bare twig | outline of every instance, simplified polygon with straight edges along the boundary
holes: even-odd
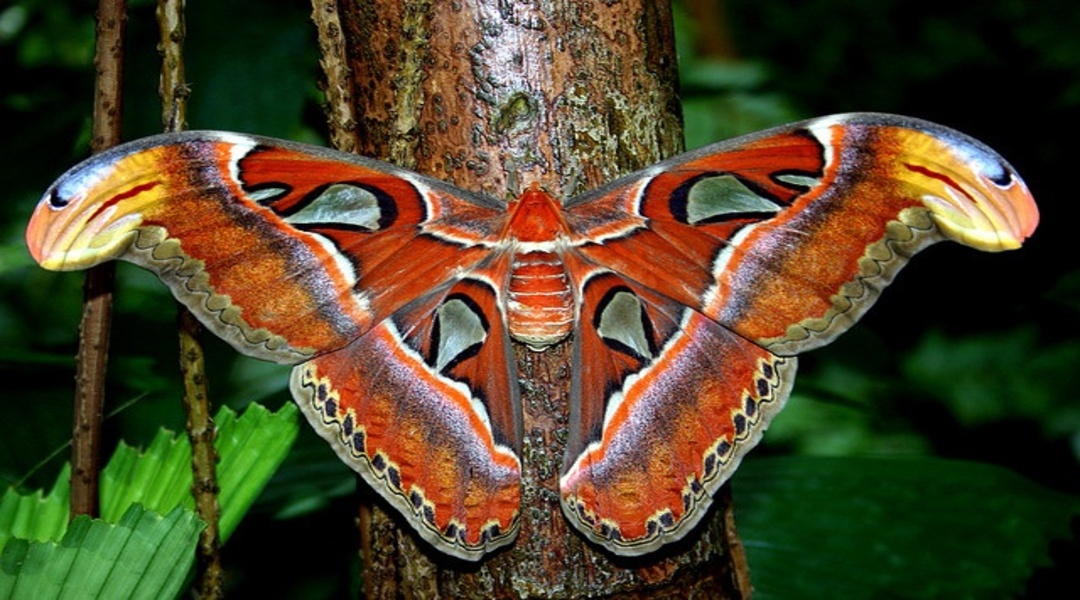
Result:
[[[316,27],[323,78],[320,83],[325,99],[324,109],[327,119],[329,140],[332,147],[345,152],[357,152],[357,131],[352,94],[352,72],[349,66],[346,45],[346,36],[342,28],[338,0],[312,0],[312,20]],[[356,523],[358,530],[360,561],[364,566],[372,563],[371,525],[374,494],[357,474],[357,508]],[[371,597],[372,590],[370,577],[364,579],[364,597]]]
[[[165,132],[175,132],[183,130],[186,126],[186,108],[189,91],[185,79],[183,56],[183,43],[186,33],[184,16],[185,0],[159,0],[156,13],[159,30],[159,50],[163,59],[159,85],[159,94],[162,100],[162,124]]]
[[[204,600],[222,597],[223,572],[221,562],[219,525],[220,509],[218,499],[219,488],[216,477],[216,464],[218,457],[214,444],[216,429],[211,415],[207,389],[203,350],[198,338],[202,328],[191,313],[181,306],[178,317],[180,345],[180,363],[184,381],[184,404],[187,417],[187,429],[192,448],[193,488],[197,512],[207,526],[200,535],[197,559],[197,581],[198,597]]]
[[[73,437],[72,443],[71,514],[97,516],[99,508],[98,468],[106,368],[109,343],[109,328],[111,320],[114,267],[111,262],[89,269],[85,277],[83,310],[80,325],[80,346],[77,358]],[[126,20],[126,0],[100,0],[97,15],[95,62],[96,74],[91,147],[95,153],[118,144],[121,137],[123,36]]]
[[[356,120],[353,112],[352,85],[352,73],[349,67],[346,51],[346,37],[342,29],[337,0],[312,0],[312,19],[316,26],[320,51],[320,62],[325,79],[323,83],[330,140],[332,146],[339,150],[347,152],[355,152],[357,148],[357,139]]]
[[[199,339],[202,328],[194,316],[183,306],[178,306],[178,328],[180,352],[180,366],[184,383],[184,404],[187,417],[187,431],[192,448],[193,492],[197,512],[207,526],[201,533],[197,556],[198,570],[196,587],[203,600],[223,597],[220,547],[218,485],[216,477],[217,452],[213,445],[216,431],[212,418],[207,389],[204,352]],[[163,59],[159,89],[162,102],[162,121],[166,132],[182,131],[186,124],[186,102],[189,91],[184,77],[183,43],[185,35],[184,0],[158,0],[157,17],[160,34],[159,48]]]
[[[100,0],[98,4],[95,58],[96,77],[95,84],[95,99],[91,145],[92,151],[96,153],[121,143],[122,87],[122,69],[124,53],[123,38],[126,26],[126,0]]]

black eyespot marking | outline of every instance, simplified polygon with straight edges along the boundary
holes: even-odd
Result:
[[[746,396],[744,399],[744,411],[749,418],[754,418],[757,410],[757,405],[753,398]]]
[[[647,537],[651,537],[655,535],[659,527],[658,522],[654,519],[649,519],[647,522]]]
[[[588,514],[586,513],[585,508],[583,504],[578,503],[576,506],[577,510],[578,517],[584,522],[592,523],[592,521]]]
[[[610,539],[612,534],[612,529],[608,523],[602,523],[599,530],[599,535],[605,538]]]
[[[716,456],[713,454],[707,454],[704,463],[703,476],[707,478],[712,475],[716,467]]]
[[[727,441],[722,441],[718,446],[716,451],[718,455],[722,457],[730,452],[732,447],[731,443]]]
[[[485,545],[492,540],[497,538],[501,535],[501,530],[498,524],[491,524],[491,525],[481,530],[481,544]]]
[[[397,468],[390,466],[392,467],[387,468],[387,477],[389,482],[394,489],[401,489],[401,481],[400,474]]]
[[[986,173],[987,178],[996,185],[1003,188],[1008,187],[1014,182],[1014,179],[1012,173],[1008,167],[999,163],[995,163],[998,169],[997,172]]]
[[[58,189],[54,189],[49,192],[49,204],[54,208],[65,208],[71,201],[60,196]]]
[[[742,435],[746,430],[747,423],[746,418],[743,414],[736,414],[733,420],[734,427],[737,435]]]
[[[757,387],[758,395],[764,398],[768,396],[770,391],[769,382],[764,379],[758,379],[756,383]]]

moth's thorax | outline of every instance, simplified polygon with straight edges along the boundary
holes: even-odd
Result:
[[[510,216],[504,236],[514,247],[508,290],[507,315],[509,332],[513,337],[534,349],[540,350],[566,337],[572,329],[575,315],[574,298],[570,279],[558,249],[559,238],[565,238],[566,228],[559,202],[534,184],[509,206]]]
[[[504,237],[513,239],[523,243],[539,243],[552,242],[567,232],[567,226],[563,218],[561,204],[549,194],[534,184],[508,205],[509,217]]]

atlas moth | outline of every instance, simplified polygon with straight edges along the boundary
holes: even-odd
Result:
[[[572,346],[571,415],[560,485],[564,514],[583,536],[618,555],[644,555],[685,536],[702,518],[717,492],[779,411],[793,386],[797,354],[827,344],[861,317],[910,256],[932,243],[948,239],[989,252],[1017,248],[1038,224],[1038,210],[1020,177],[988,147],[951,129],[910,118],[879,114],[845,114],[796,123],[689,152],[561,202],[535,185],[507,204],[386,163],[306,145],[235,133],[195,131],[144,138],[101,153],[70,170],[48,189],[33,215],[25,237],[33,257],[48,270],[82,269],[118,258],[152,270],[206,327],[246,355],[292,365],[291,392],[315,431],[436,549],[472,561],[514,541],[520,522],[522,424],[512,339],[539,351],[565,340]]]

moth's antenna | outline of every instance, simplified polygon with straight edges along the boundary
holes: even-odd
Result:
[[[585,168],[576,157],[571,157],[565,184],[562,190],[564,199],[571,198],[583,191],[585,176],[584,172]]]
[[[517,166],[513,155],[506,155],[503,162],[506,170],[506,185],[507,195],[509,196],[508,201],[518,198],[522,192],[521,183]]]

